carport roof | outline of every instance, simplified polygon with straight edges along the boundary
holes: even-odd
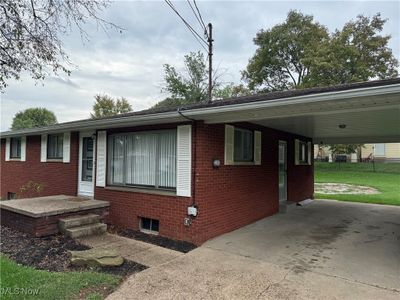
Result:
[[[187,121],[187,118],[204,121],[206,123],[220,123],[245,121],[304,135],[326,142],[337,141],[355,137],[351,135],[337,135],[327,132],[321,135],[315,128],[316,122],[323,123],[324,119],[331,119],[331,127],[335,122],[339,122],[341,118],[332,118],[332,114],[341,114],[352,113],[357,119],[374,118],[374,111],[380,111],[380,118],[390,120],[390,132],[375,132],[365,133],[363,139],[369,136],[371,142],[379,136],[378,140],[393,141],[400,141],[400,135],[398,123],[400,109],[400,77],[391,79],[371,81],[333,86],[307,89],[274,92],[214,101],[210,103],[200,103],[177,108],[151,109],[103,118],[82,120],[62,123],[50,126],[19,130],[2,132],[1,137],[7,137],[67,131],[75,131],[167,123]],[[314,118],[318,115],[325,115],[325,117]],[[311,121],[315,125],[309,127]],[[371,113],[365,114],[365,110]],[[397,124],[392,124],[394,120]]]

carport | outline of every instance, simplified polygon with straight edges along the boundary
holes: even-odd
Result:
[[[317,144],[338,143],[387,143],[400,141],[400,77],[395,79],[383,80],[343,85],[331,87],[270,93],[265,95],[250,96],[209,104],[206,108],[195,109],[185,112],[185,116],[195,119],[200,119],[209,124],[236,122],[249,122],[309,137]]]

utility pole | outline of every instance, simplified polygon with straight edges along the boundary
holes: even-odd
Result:
[[[207,43],[208,41],[208,46],[209,52],[208,50],[209,66],[209,75],[208,98],[208,102],[210,103],[212,100],[212,62],[213,48],[212,29],[212,25],[210,22],[208,25],[208,38]]]

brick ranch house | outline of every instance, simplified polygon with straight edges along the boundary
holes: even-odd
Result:
[[[46,127],[4,132],[1,135],[1,198],[49,196],[62,194],[87,196],[110,202],[108,223],[123,227],[155,233],[174,239],[200,244],[211,238],[277,213],[281,204],[313,198],[313,143],[358,142],[367,138],[372,142],[386,142],[400,140],[398,125],[400,80],[393,79],[322,88],[280,92],[231,99],[161,110],[150,110],[119,115],[114,117],[67,122]],[[39,183],[41,191],[22,194],[21,188],[29,182]]]

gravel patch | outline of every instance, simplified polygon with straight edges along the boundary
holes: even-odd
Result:
[[[376,189],[372,187],[366,186],[355,185],[340,183],[315,183],[314,188],[315,186],[315,193],[326,194],[380,194],[380,192]]]

